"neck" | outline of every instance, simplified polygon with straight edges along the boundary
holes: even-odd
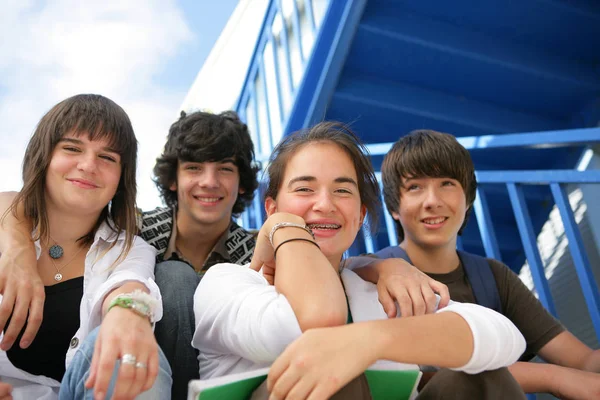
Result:
[[[99,214],[89,215],[78,215],[54,209],[54,208],[47,204],[48,215],[49,231],[50,238],[62,246],[68,246],[77,242],[78,239],[90,233],[99,219]]]
[[[459,264],[459,259],[456,250],[456,242],[455,240],[443,246],[433,247],[423,247],[405,238],[400,245],[408,254],[414,266],[423,272],[439,274],[448,273],[456,269]]]
[[[177,233],[176,244],[177,248],[182,254],[185,259],[190,261],[196,269],[201,268],[204,262],[219,239],[225,232],[229,226],[231,220],[222,220],[214,224],[208,225],[199,224],[184,216],[183,213],[177,213]]]

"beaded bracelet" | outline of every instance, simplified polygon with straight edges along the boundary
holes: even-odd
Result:
[[[119,294],[110,301],[107,312],[116,306],[124,308],[130,309],[137,314],[144,317],[149,318],[150,322],[154,323],[154,312],[156,308],[157,302],[152,296],[141,290],[137,289],[132,292]]]
[[[302,229],[311,235],[312,239],[315,240],[315,238],[314,234],[310,228],[308,228],[308,226],[295,223],[291,222],[281,222],[274,224],[270,232],[269,237],[269,241],[271,244],[271,246],[274,246],[273,241],[273,237],[276,231],[281,228],[288,227],[293,227],[297,228]]]
[[[291,238],[283,241],[275,248],[274,253],[274,258],[276,258],[276,254],[278,250],[283,244],[294,241],[305,241],[314,244],[320,251],[320,246],[315,241],[305,238],[301,238],[295,237],[297,238]]]

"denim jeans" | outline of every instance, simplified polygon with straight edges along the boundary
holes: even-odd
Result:
[[[155,280],[161,292],[163,303],[163,317],[155,326],[155,336],[169,363],[173,372],[172,399],[187,399],[188,382],[193,379],[199,379],[198,353],[191,344],[195,328],[195,322],[193,297],[199,282],[200,278],[191,266],[181,261],[165,261],[155,265]]]
[[[80,346],[69,366],[62,380],[59,395],[59,400],[78,399],[93,400],[93,389],[86,389],[84,384],[89,375],[92,357],[97,336],[100,328],[98,327],[89,334]],[[165,356],[159,348],[159,373],[152,388],[136,397],[139,400],[157,400],[170,399],[172,381],[171,376],[171,370]],[[116,378],[118,373],[119,362],[115,366],[108,390],[105,398],[110,400],[116,382]]]

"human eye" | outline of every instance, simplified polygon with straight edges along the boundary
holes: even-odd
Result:
[[[221,170],[225,172],[234,172],[234,168],[230,166],[224,166],[220,168],[222,169]]]
[[[296,187],[295,189],[294,187],[294,192],[301,192],[308,193],[312,191],[310,188],[306,187]]]
[[[418,184],[414,183],[412,184],[407,185],[407,191],[415,191],[421,188],[420,187]]]
[[[72,153],[80,152],[80,149],[72,145],[64,145],[62,149],[68,152],[74,152]]]
[[[184,170],[189,171],[196,171],[200,169],[198,165],[192,164],[188,164],[184,165]]]
[[[352,194],[352,190],[351,190],[347,188],[340,188],[336,189],[337,194],[338,193],[345,194]]]
[[[118,158],[114,156],[108,155],[100,155],[100,159],[101,158],[112,163],[116,163],[118,160]]]
[[[442,186],[456,186],[456,182],[453,180],[445,180],[442,182]]]

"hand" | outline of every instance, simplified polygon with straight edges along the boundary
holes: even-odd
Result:
[[[93,387],[96,399],[105,398],[116,361],[126,354],[130,354],[136,356],[136,362],[145,364],[148,368],[125,364],[121,364],[113,395],[114,399],[133,399],[139,394],[151,388],[158,374],[158,346],[148,319],[136,314],[132,310],[115,306],[104,317],[96,342],[89,377],[85,384],[86,389]]]
[[[310,329],[290,345],[286,349],[271,366],[267,380],[267,387],[271,395],[270,399],[308,399],[312,400],[327,399],[335,393],[370,366],[378,358],[369,342],[373,340],[373,335],[364,332],[366,326],[363,322],[339,327]]]
[[[0,331],[4,330],[7,319],[11,318],[0,345],[1,350],[6,351],[11,348],[15,340],[27,321],[26,328],[19,344],[21,348],[27,348],[35,338],[42,321],[45,296],[44,286],[37,269],[37,261],[34,247],[30,237],[22,237],[21,233],[14,231],[14,240],[0,256],[0,293],[3,297],[0,307]]]
[[[431,278],[404,260],[397,258],[383,260],[375,264],[379,277],[377,285],[379,300],[389,318],[397,317],[395,299],[398,303],[402,317],[423,315],[435,312],[437,300],[436,293],[441,297],[437,309],[447,306],[450,300],[449,292],[446,285]]]
[[[600,373],[600,349],[596,349],[598,350],[594,350],[588,355],[583,369],[586,371]]]
[[[274,213],[267,219],[261,228],[257,236],[256,244],[254,250],[252,259],[250,264],[250,268],[258,272],[262,269],[263,275],[271,285],[274,285],[275,271],[275,266],[274,249],[269,240],[269,236],[274,225],[281,222],[292,222],[297,224],[304,225],[305,221],[300,217],[293,214],[285,213]],[[281,228],[284,229],[292,229],[290,228]]]
[[[585,400],[600,399],[600,374],[598,373],[583,371],[564,367],[560,367],[552,380],[553,387],[552,394],[561,399]]]
[[[12,400],[13,398],[11,394],[12,392],[12,387],[11,385],[6,383],[0,382],[0,400]]]

